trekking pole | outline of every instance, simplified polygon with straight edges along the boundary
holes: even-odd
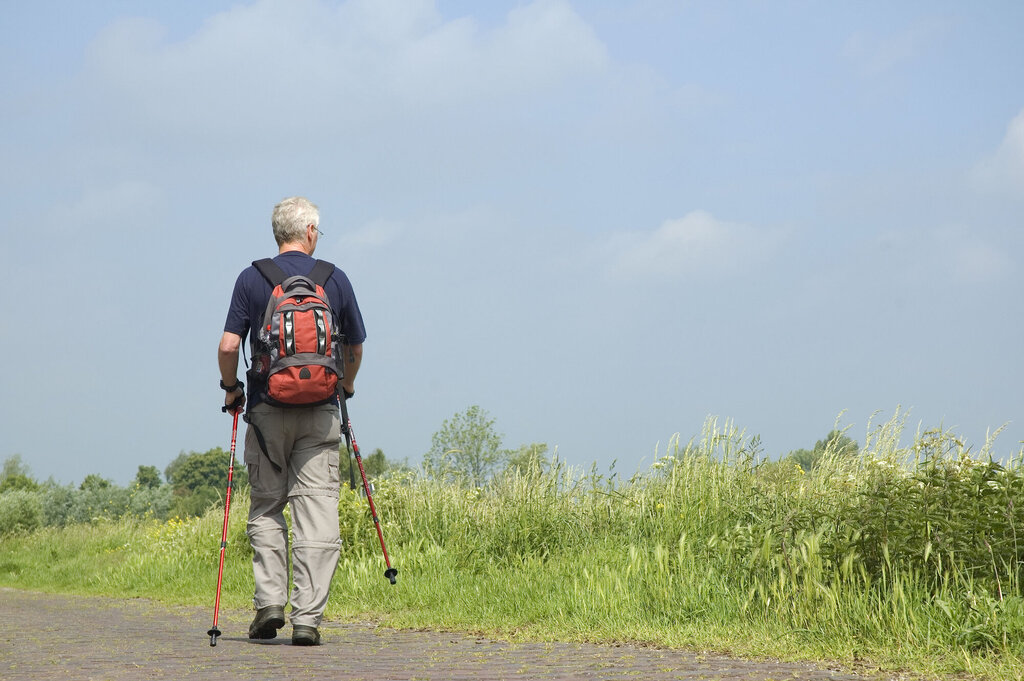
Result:
[[[230,458],[228,472],[223,525],[221,542],[214,615],[212,628],[206,633],[210,636],[210,646],[214,647],[217,643],[217,638],[223,633],[217,628],[218,621],[224,564],[230,505],[236,444],[237,427],[240,407],[233,410],[233,422],[230,449]],[[225,405],[221,410],[227,412],[229,407]]]
[[[356,483],[354,475],[354,468],[352,462],[352,457],[351,452],[346,449],[346,456],[348,463],[348,468],[350,480],[350,490],[355,491]]]
[[[387,568],[384,575],[392,585],[396,584],[397,569],[391,566],[390,560],[387,552],[380,524],[371,495],[360,453],[348,415],[345,396],[340,394],[340,406],[343,420],[341,426],[344,433],[348,448],[353,452],[361,474],[365,491]]]

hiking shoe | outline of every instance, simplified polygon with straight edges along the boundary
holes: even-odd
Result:
[[[304,625],[293,625],[292,644],[299,646],[314,646],[320,644],[320,631],[315,627]]]
[[[283,606],[267,606],[259,609],[248,630],[248,637],[251,639],[272,639],[276,637],[277,633],[277,629],[283,627],[285,622]]]

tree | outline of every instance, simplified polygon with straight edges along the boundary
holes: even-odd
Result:
[[[475,486],[482,486],[502,465],[507,458],[507,453],[502,448],[502,436],[495,431],[494,422],[484,410],[475,405],[443,422],[441,429],[434,433],[430,450],[424,455],[424,467],[429,474],[441,479],[450,479]]]
[[[204,487],[218,489],[223,493],[227,486],[228,460],[228,453],[218,446],[201,453],[193,452],[179,454],[165,469],[165,477],[178,495],[186,495]],[[239,485],[248,485],[247,471],[244,465],[239,465],[236,460],[233,473],[233,481]]]
[[[13,454],[4,461],[0,474],[0,478],[6,478],[15,475],[21,475],[27,477],[31,477],[29,467],[23,462],[20,454]]]
[[[381,448],[377,448],[368,456],[363,459],[364,469],[368,478],[377,477],[390,469],[390,465],[386,458],[384,453]]]
[[[160,474],[156,466],[150,466],[140,465],[134,481],[135,486],[139,488],[147,489],[158,488],[161,484]]]
[[[798,464],[805,472],[809,472],[813,467],[817,461],[818,455],[812,450],[802,448],[791,452],[790,453],[787,458]]]
[[[827,452],[839,457],[849,457],[856,456],[859,450],[857,443],[839,430],[833,429],[822,439],[817,441],[812,450],[803,449],[795,450],[789,454],[788,458],[796,462],[806,471],[810,472]]]
[[[39,490],[39,485],[34,479],[22,474],[14,474],[4,477],[0,482],[0,493],[13,490],[34,491]]]
[[[172,485],[176,499],[172,513],[185,516],[202,514],[213,504],[223,497],[227,487],[228,453],[218,446],[203,453],[192,452],[179,454],[165,469],[165,478]],[[233,475],[233,481],[236,487],[248,485],[247,469],[235,463]]]
[[[0,492],[15,490],[35,491],[40,488],[38,482],[31,476],[29,467],[22,461],[20,454],[14,454],[6,459],[0,472]]]
[[[367,456],[362,458],[365,473],[369,482],[387,472],[405,471],[409,470],[407,458],[399,462],[388,460],[381,448],[376,448]],[[340,448],[341,464],[341,476],[343,480],[347,479],[351,489],[356,490],[360,488],[361,480],[359,472],[352,453],[344,442]]]
[[[847,436],[841,431],[834,429],[827,434],[825,438],[816,442],[813,451],[819,454],[819,458],[827,452],[842,457],[851,457],[856,455],[859,451],[859,447],[853,439]]]
[[[505,472],[526,476],[535,476],[547,472],[551,464],[548,454],[548,446],[544,443],[534,443],[527,445],[521,445],[518,450],[509,453]]]
[[[83,491],[96,491],[106,489],[111,487],[112,481],[108,479],[104,478],[97,474],[88,474],[81,483],[79,489]]]

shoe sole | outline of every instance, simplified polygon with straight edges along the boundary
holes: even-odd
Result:
[[[254,639],[264,640],[276,638],[277,634],[277,630],[283,627],[285,622],[283,617],[272,617],[265,622],[259,629],[254,632],[250,631],[249,638]]]
[[[319,632],[304,632],[298,635],[293,634],[292,639],[292,645],[299,646],[315,646],[320,645],[320,639]]]

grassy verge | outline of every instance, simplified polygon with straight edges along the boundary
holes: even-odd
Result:
[[[930,674],[965,674],[1002,679],[1024,677],[1024,594],[1021,589],[1024,552],[1024,481],[1020,460],[1000,465],[986,459],[987,448],[974,457],[949,433],[920,433],[909,448],[896,445],[903,425],[898,418],[873,430],[860,457],[828,456],[809,474],[788,463],[759,461],[756,442],[730,426],[709,422],[702,436],[686,446],[674,441],[649,473],[624,481],[554,466],[500,479],[484,489],[471,489],[411,476],[379,481],[375,495],[392,559],[399,569],[398,586],[389,585],[364,500],[346,490],[340,503],[343,556],[334,580],[328,618],[372,619],[388,625],[474,631],[509,638],[639,642],[790,659],[814,659]],[[215,509],[199,519],[163,522],[126,519],[4,537],[0,550],[0,584],[24,588],[153,598],[180,604],[212,605],[223,511]],[[245,494],[233,502],[223,589],[223,608],[249,608],[252,589],[250,553],[244,531]]]

